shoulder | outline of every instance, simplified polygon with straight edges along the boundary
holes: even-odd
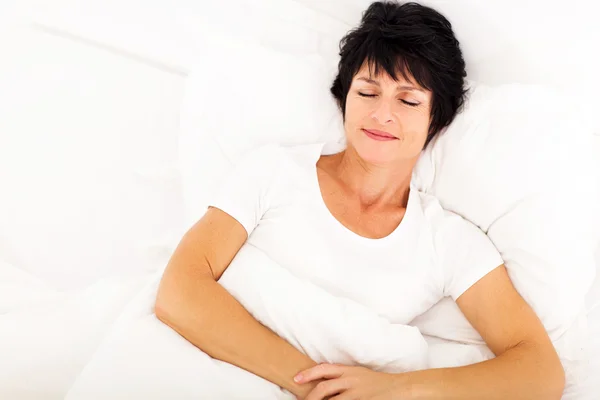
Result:
[[[219,183],[218,188],[212,197],[210,205],[227,213],[243,225],[249,236],[266,212],[281,205],[289,200],[290,188],[296,186],[299,180],[294,178],[301,175],[295,172],[301,170],[301,166],[309,165],[311,156],[316,149],[299,147],[289,148],[275,144],[269,144],[257,147],[237,156],[232,169]]]
[[[492,270],[503,264],[502,258],[487,234],[474,224],[457,214],[443,208],[439,201],[433,196],[420,193],[421,202],[423,209],[424,218],[430,227],[432,244],[444,280],[443,289],[444,295],[452,297],[455,301],[472,285]]]
[[[230,173],[225,175],[226,184],[232,191],[236,187],[241,187],[253,190],[263,198],[269,198],[272,202],[284,195],[292,187],[300,186],[313,174],[322,149],[319,145],[284,146],[277,144],[267,144],[259,146],[247,151],[242,155],[238,157]]]
[[[461,247],[478,246],[491,247],[492,243],[486,233],[473,223],[456,213],[443,208],[441,204],[437,198],[431,195],[419,192],[419,196],[423,213],[424,219],[430,230],[434,246],[440,251],[447,249],[448,251],[457,250]]]
[[[433,234],[436,235],[442,232],[450,231],[458,229],[462,227],[469,226],[475,227],[476,226],[459,215],[453,212],[443,208],[438,199],[432,195],[421,192],[418,192],[418,194],[425,221],[430,227]]]

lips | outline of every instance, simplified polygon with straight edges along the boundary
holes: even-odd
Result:
[[[368,135],[370,137],[377,140],[394,140],[398,138],[394,136],[387,132],[373,129],[362,129],[364,133]]]

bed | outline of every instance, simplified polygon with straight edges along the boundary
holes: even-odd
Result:
[[[0,72],[0,184],[4,194],[0,199],[0,393],[2,399],[76,399],[73,388],[82,386],[83,373],[92,361],[107,355],[107,345],[125,325],[161,329],[147,305],[155,282],[182,234],[193,221],[206,193],[216,183],[208,179],[198,189],[184,185],[198,166],[181,158],[181,147],[189,144],[182,129],[194,122],[181,120],[189,106],[190,78],[197,67],[214,61],[200,50],[199,38],[209,35],[243,38],[264,47],[263,60],[271,60],[272,51],[286,55],[282,65],[291,65],[305,79],[328,80],[333,70],[338,39],[357,22],[367,0],[317,0],[238,0],[230,2],[140,1],[14,0],[0,5],[0,47],[3,57]],[[600,37],[592,12],[567,13],[587,7],[583,0],[574,0],[569,10],[534,1],[461,2],[426,1],[447,14],[454,23],[469,66],[469,79],[492,85],[511,82],[541,84],[569,91],[583,108],[598,109],[600,84],[596,78],[600,57],[592,51]],[[581,346],[589,362],[565,393],[564,400],[592,400],[600,397],[600,318],[600,234],[596,259],[597,274],[585,301],[588,338]],[[213,141],[198,149],[199,156],[210,156],[215,168],[226,168],[231,158],[252,144],[241,140],[236,147]],[[600,161],[600,124],[587,118],[594,113],[581,112],[581,117],[596,135],[596,153]],[[144,329],[133,331],[128,340],[144,337]],[[568,34],[553,27],[569,22]],[[444,344],[432,337],[427,340],[442,349]],[[315,66],[325,73],[321,76],[310,75]],[[562,52],[561,62],[555,62],[557,46]],[[191,210],[189,199],[201,199]],[[335,127],[336,121],[320,121]]]

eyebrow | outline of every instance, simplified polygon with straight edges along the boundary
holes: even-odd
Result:
[[[424,92],[426,91],[420,88],[408,85],[403,85],[398,87],[398,89],[402,90],[411,91],[417,91]],[[361,80],[374,85],[380,86],[379,82],[370,78],[364,77],[360,77],[356,80]]]

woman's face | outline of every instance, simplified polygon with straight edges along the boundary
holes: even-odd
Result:
[[[423,149],[428,133],[430,120],[431,100],[431,93],[412,82],[405,81],[399,73],[397,82],[383,71],[377,76],[371,76],[367,64],[354,76],[346,101],[346,109],[344,126],[348,145],[353,147],[362,159],[370,163],[381,165],[417,158]]]

